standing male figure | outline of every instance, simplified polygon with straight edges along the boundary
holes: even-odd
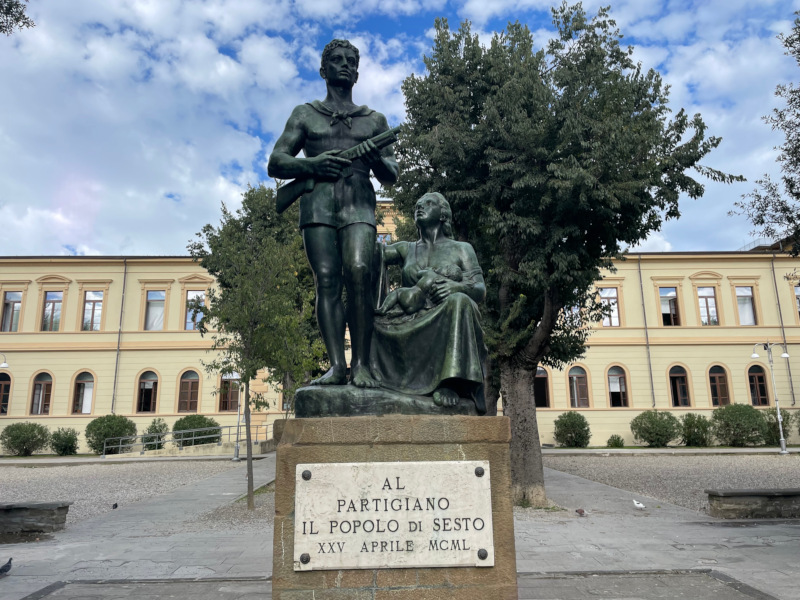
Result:
[[[327,94],[324,101],[316,101],[298,106],[294,109],[269,159],[268,174],[279,179],[311,178],[316,182],[313,190],[301,196],[300,225],[307,256],[315,277],[317,321],[332,364],[327,373],[311,383],[319,385],[338,385],[346,383],[346,363],[344,347],[345,321],[349,326],[352,350],[350,383],[360,387],[374,387],[378,385],[369,370],[370,343],[373,329],[372,261],[376,243],[375,194],[370,178],[370,169],[381,184],[393,184],[398,178],[398,165],[390,147],[380,150],[368,139],[390,129],[383,114],[352,102],[352,89],[358,78],[359,51],[346,40],[333,40],[323,50],[320,75],[326,82]],[[357,158],[352,161],[339,157],[334,153],[357,146]],[[343,284],[348,298],[346,320],[342,297]],[[302,149],[305,158],[296,157]]]

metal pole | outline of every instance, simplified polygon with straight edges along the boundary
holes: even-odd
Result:
[[[768,358],[775,397],[776,410],[780,437],[780,450],[779,454],[784,455],[788,454],[786,447],[786,442],[784,436],[782,424],[782,418],[779,405],[779,399],[774,374],[774,369],[772,353],[772,346],[776,345],[768,343],[764,345],[768,353]],[[783,349],[785,353],[785,348],[783,348]]]

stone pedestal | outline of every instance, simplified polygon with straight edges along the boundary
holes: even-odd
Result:
[[[517,600],[516,570],[512,504],[510,494],[510,423],[507,417],[435,416],[398,416],[337,417],[317,419],[295,419],[287,421],[277,452],[272,592],[274,600]],[[296,468],[298,464],[321,463],[369,463],[414,462],[419,461],[488,461],[491,486],[491,510],[493,529],[494,567],[395,568],[295,571],[294,558]]]

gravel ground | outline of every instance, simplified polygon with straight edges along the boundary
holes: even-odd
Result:
[[[129,504],[171,491],[184,485],[205,479],[237,465],[229,461],[167,461],[124,464],[86,465],[46,467],[24,467],[0,466],[0,502],[73,500],[74,504],[70,507],[67,517],[68,524],[97,516],[111,510],[114,503]]]
[[[664,455],[604,456],[543,456],[544,466],[697,511],[708,512],[708,501],[704,489],[745,488],[800,488],[800,455],[779,456],[775,455],[719,455],[697,456]]]

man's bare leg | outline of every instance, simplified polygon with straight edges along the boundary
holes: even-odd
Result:
[[[306,226],[302,231],[304,244],[307,256],[314,275],[316,291],[316,311],[319,328],[332,365],[329,371],[321,377],[312,381],[310,385],[342,385],[346,383],[346,361],[344,348],[345,326],[344,308],[342,301],[342,266],[336,229],[326,225]]]
[[[355,223],[341,229],[339,233],[344,279],[348,297],[347,318],[351,339],[352,354],[350,383],[359,387],[378,387],[379,383],[373,377],[369,368],[370,347],[373,330],[374,309],[372,287],[372,264],[376,235],[376,228],[366,223]]]

